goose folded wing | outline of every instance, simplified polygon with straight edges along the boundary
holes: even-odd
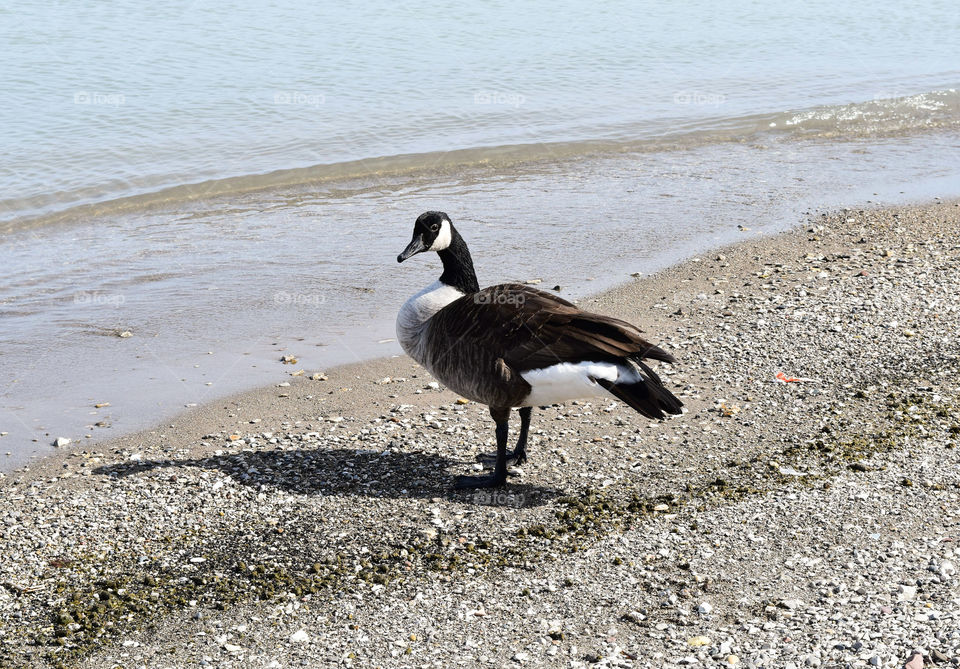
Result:
[[[468,295],[447,306],[434,317],[451,342],[481,346],[519,372],[565,362],[652,358],[672,362],[672,356],[645,340],[636,327],[618,319],[582,311],[571,303],[557,296],[518,284],[502,284]]]

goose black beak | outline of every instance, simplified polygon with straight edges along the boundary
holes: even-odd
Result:
[[[416,235],[411,241],[406,248],[397,258],[398,263],[401,263],[405,260],[421,252],[428,250],[428,248],[424,243],[421,235]]]

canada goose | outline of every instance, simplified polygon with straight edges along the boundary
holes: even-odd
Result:
[[[521,284],[502,284],[480,290],[468,248],[446,213],[431,210],[417,217],[411,242],[397,258],[399,263],[422,251],[437,251],[444,267],[439,279],[413,296],[401,307],[397,320],[397,334],[403,350],[449,388],[464,397],[487,405],[496,425],[497,449],[493,474],[486,476],[461,476],[456,478],[456,488],[486,488],[505,484],[508,465],[524,463],[532,408],[579,398],[607,395],[617,398],[645,416],[662,420],[666,413],[679,415],[682,403],[663,386],[658,376],[642,361],[647,358],[673,363],[674,357],[643,339],[638,328],[624,321],[583,311],[562,298]],[[519,439],[513,452],[506,449],[510,410],[518,407],[521,420]]]

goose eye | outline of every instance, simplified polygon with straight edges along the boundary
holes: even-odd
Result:
[[[437,231],[439,229],[439,225],[437,224],[432,224],[431,226],[431,230],[433,231]]]

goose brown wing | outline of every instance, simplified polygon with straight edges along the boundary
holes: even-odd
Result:
[[[650,358],[672,362],[672,356],[645,340],[636,327],[618,319],[583,311],[560,297],[519,284],[503,284],[487,288],[459,299],[438,312],[433,318],[438,331],[444,332],[448,341],[455,347],[470,343],[501,359],[518,372],[545,367],[562,362],[595,361],[612,361],[625,358]]]

